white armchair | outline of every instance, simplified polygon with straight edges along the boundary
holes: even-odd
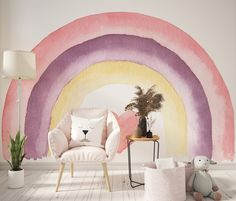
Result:
[[[120,134],[120,129],[117,121],[112,112],[102,109],[75,109],[66,114],[63,118],[54,129],[49,132],[48,137],[49,147],[52,154],[54,158],[60,161],[60,167],[58,179],[56,186],[56,192],[58,191],[64,168],[66,163],[70,163],[71,177],[73,177],[74,173],[74,162],[79,161],[83,161],[87,162],[91,161],[100,162],[102,165],[105,177],[106,184],[109,191],[111,190],[107,168],[107,162],[111,161],[114,157],[116,153],[119,144]],[[72,146],[73,130],[73,118],[78,118],[85,118],[89,120],[96,118],[99,120],[104,118],[104,127],[101,140],[101,146],[81,144],[75,145]],[[83,132],[87,133],[89,130],[82,130]],[[85,136],[85,141],[88,142],[90,141],[86,139],[86,133]],[[93,134],[96,133],[96,129],[94,129]],[[79,143],[83,141],[81,139]]]

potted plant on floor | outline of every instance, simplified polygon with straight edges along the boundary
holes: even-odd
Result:
[[[24,152],[24,145],[26,140],[26,136],[22,137],[21,136],[20,131],[18,131],[14,140],[11,136],[10,139],[10,144],[9,148],[11,157],[10,162],[8,159],[7,161],[9,164],[11,169],[8,172],[8,187],[11,188],[20,188],[24,186],[24,169],[21,168],[21,165],[25,155]]]
[[[132,100],[125,108],[125,110],[133,110],[135,111],[137,116],[139,116],[139,120],[138,127],[136,133],[136,137],[146,137],[147,135],[147,122],[148,114],[151,112],[159,110],[162,106],[162,102],[164,101],[163,95],[156,92],[155,89],[156,85],[154,85],[148,89],[145,94],[145,90],[143,89],[139,86],[135,86],[135,87],[137,90],[135,93],[136,97],[132,99]]]

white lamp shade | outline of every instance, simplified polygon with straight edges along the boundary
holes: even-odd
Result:
[[[9,51],[4,51],[3,58],[3,76],[8,78],[15,79],[32,79],[36,77],[36,57],[34,53],[33,52],[21,51],[13,51],[7,50]]]

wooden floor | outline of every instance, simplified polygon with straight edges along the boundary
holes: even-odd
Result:
[[[0,173],[0,201],[55,201],[53,200],[61,201],[63,200],[68,201],[72,201],[76,200],[81,201],[130,201],[132,200],[137,201],[144,201],[144,188],[143,186],[133,189],[129,186],[128,171],[117,170],[109,171],[112,190],[111,194],[107,190],[102,171],[75,171],[74,178],[71,178],[69,171],[65,170],[60,188],[58,193],[55,193],[55,184],[58,174],[58,172],[54,170],[46,170],[42,171],[30,170],[25,170],[25,184],[24,188],[14,190],[7,188],[7,171],[2,170]],[[212,170],[211,174],[220,188],[223,195],[223,200],[232,200],[236,201],[236,170],[225,171],[221,170]],[[143,173],[139,171],[135,171],[133,177],[136,180],[143,181]],[[193,200],[191,195],[187,195],[187,200]],[[210,200],[209,198],[204,200]]]

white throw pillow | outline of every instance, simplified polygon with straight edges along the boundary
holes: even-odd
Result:
[[[71,131],[71,140],[69,144],[70,148],[78,146],[88,145],[91,146],[96,146],[104,148],[104,144],[102,144],[103,138],[104,132],[105,134],[105,129],[106,117],[104,116],[97,118],[89,118],[91,119],[71,115],[72,124]]]

